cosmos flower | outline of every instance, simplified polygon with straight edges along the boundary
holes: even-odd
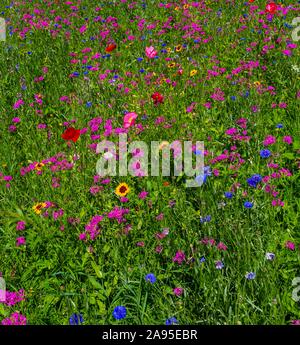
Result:
[[[152,59],[156,57],[157,53],[157,52],[153,46],[149,46],[151,47],[146,47],[145,49],[145,53],[148,58]]]
[[[138,116],[135,112],[129,112],[131,113],[127,113],[124,117],[123,122],[123,127],[126,129],[134,125],[135,121]]]

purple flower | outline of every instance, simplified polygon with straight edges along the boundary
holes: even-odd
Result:
[[[150,273],[146,275],[145,278],[146,281],[152,283],[150,284],[154,284],[156,282],[156,278],[154,274],[152,273]]]
[[[115,307],[113,312],[112,314],[115,319],[118,320],[125,318],[127,313],[126,307],[122,306],[119,306]]]

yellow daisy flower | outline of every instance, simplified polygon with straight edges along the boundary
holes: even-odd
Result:
[[[44,165],[43,163],[37,163],[34,168],[35,170],[40,171],[41,171]]]
[[[178,45],[175,47],[175,51],[178,52],[182,51],[183,48],[182,45]]]
[[[116,187],[115,192],[118,196],[124,197],[125,196],[129,193],[130,189],[128,185],[125,183],[121,183]]]
[[[195,75],[195,73],[196,75],[198,71],[196,70],[192,70],[190,73],[190,75],[191,77]]]
[[[172,68],[176,66],[176,64],[177,63],[173,62],[168,64],[168,68]]]
[[[46,203],[38,203],[36,204],[32,207],[32,208],[36,214],[41,214],[42,210],[42,209],[46,207]]]

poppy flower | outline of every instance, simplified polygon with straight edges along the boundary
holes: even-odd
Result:
[[[108,53],[116,49],[117,46],[114,44],[110,44],[106,47],[105,51]]]
[[[266,5],[266,11],[270,13],[271,14],[275,14],[277,10],[277,6],[276,3],[270,3]]]
[[[71,140],[75,143],[78,139],[80,135],[80,130],[75,129],[72,127],[68,127],[61,136],[64,140]]]
[[[158,92],[154,92],[156,93],[152,94],[151,98],[153,99],[155,105],[158,104],[163,103],[164,98],[163,95],[162,95]]]

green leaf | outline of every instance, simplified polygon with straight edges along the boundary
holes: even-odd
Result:
[[[90,281],[94,288],[98,289],[102,289],[102,285],[98,282],[97,281],[94,277],[90,276],[88,276],[89,281]]]
[[[97,265],[96,264],[93,260],[91,263],[94,270],[96,274],[96,275],[99,279],[103,278],[103,275],[101,271],[100,272],[100,267]]]

